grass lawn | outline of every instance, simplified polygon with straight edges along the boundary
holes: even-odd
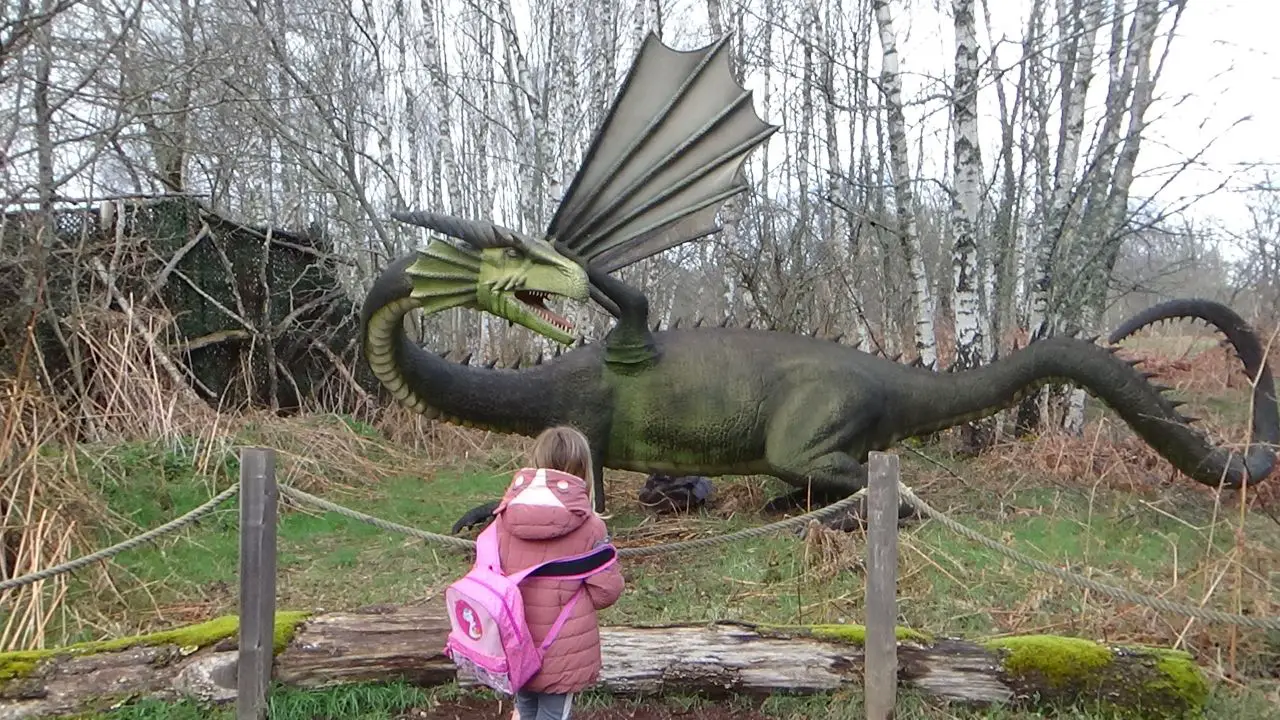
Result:
[[[1115,439],[1126,434],[1092,424],[1086,437],[1055,446],[1051,437],[1014,443],[978,461],[950,457],[944,445],[900,447],[904,481],[932,505],[973,528],[1039,559],[1137,591],[1232,612],[1280,615],[1280,524],[1258,511],[1243,517],[1237,507],[1215,507],[1207,494],[1184,479],[1167,486],[1168,466],[1153,468],[1138,441]],[[1206,624],[1113,601],[1036,573],[952,534],[936,522],[915,521],[901,531],[899,622],[930,633],[966,636],[1050,632],[1120,643],[1147,643],[1189,650],[1213,678],[1231,672],[1241,681],[1216,683],[1209,718],[1278,717],[1276,678],[1280,677],[1280,635]],[[780,535],[684,554],[624,561],[628,590],[602,617],[607,624],[752,620],[782,623],[860,622],[864,613],[861,534],[820,532],[812,536]],[[179,534],[119,555],[108,571],[82,571],[71,581],[65,603],[48,628],[47,646],[138,633],[236,612],[237,510],[233,502]],[[333,514],[289,505],[279,519],[278,604],[281,609],[331,611],[378,603],[437,602],[436,592],[467,569],[467,557]],[[423,459],[417,472],[412,457],[382,464],[363,456],[361,467],[299,471],[305,438],[313,432],[353,432],[378,441],[372,429],[334,417],[285,421],[297,446],[281,452],[280,478],[343,505],[411,526],[444,533],[466,509],[500,494],[516,461],[511,450],[444,465]],[[98,548],[185,512],[235,480],[235,455],[198,453],[189,445],[157,442],[78,450],[80,478],[106,502],[119,528],[94,535]],[[713,506],[688,516],[652,516],[635,502],[641,476],[608,473],[610,524],[621,547],[715,535],[768,522],[757,510],[785,486],[762,478],[717,478]],[[392,685],[276,695],[273,719],[497,717],[510,709],[450,687],[427,690]],[[688,717],[854,718],[863,713],[859,697],[771,698],[762,703],[742,700],[735,711],[689,697],[637,704],[592,693],[580,700],[581,717]],[[123,707],[104,716],[117,720],[176,720],[233,717],[228,710],[147,702]],[[1033,718],[1026,712],[966,711],[906,695],[897,718]],[[1220,412],[1238,414],[1239,405],[1226,402]],[[1064,710],[1054,717],[1097,718]]]

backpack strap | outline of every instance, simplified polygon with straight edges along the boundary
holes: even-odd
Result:
[[[543,577],[561,580],[584,580],[609,568],[617,563],[617,552],[615,546],[606,543],[585,554],[547,562],[531,567],[509,576],[518,583],[527,577]],[[575,591],[559,614],[539,647],[539,652],[545,652],[554,641],[571,615],[577,603],[586,590],[585,585],[580,585]]]
[[[562,580],[584,580],[609,568],[617,562],[617,549],[609,543],[595,548],[587,553],[543,562],[508,575],[511,580],[518,584],[529,577],[552,578]]]
[[[518,584],[528,577],[541,577],[565,580],[583,580],[605,570],[617,562],[617,549],[610,543],[606,542],[585,553],[579,555],[545,561],[506,576]],[[476,566],[488,568],[502,573],[499,550],[498,533],[498,524],[501,518],[496,518],[476,537]]]
[[[501,571],[499,552],[499,546],[497,534],[497,525],[500,519],[496,518],[476,537],[476,566],[487,568],[497,571]]]
[[[556,620],[539,647],[539,652],[545,652],[554,641],[570,616],[578,600],[585,591],[585,587],[579,587],[574,593],[566,605],[559,614]]]

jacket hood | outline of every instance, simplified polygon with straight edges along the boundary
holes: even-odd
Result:
[[[521,468],[515,474],[499,505],[493,512],[501,522],[502,529],[516,537],[527,540],[543,540],[562,536],[580,527],[592,512],[586,481],[576,475],[552,469],[534,468]]]

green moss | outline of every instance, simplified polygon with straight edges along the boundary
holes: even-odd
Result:
[[[823,624],[821,625],[804,625],[790,626],[778,625],[760,626],[761,631],[810,637],[819,639],[856,645],[864,645],[866,640],[866,627],[858,624]],[[932,643],[931,637],[923,633],[898,625],[895,629],[895,637],[899,642]]]
[[[1028,635],[987,640],[980,644],[991,651],[1008,651],[1003,664],[1006,671],[1015,674],[1037,673],[1053,686],[1060,687],[1104,668],[1111,663],[1113,655],[1110,649],[1095,642],[1076,638],[1044,635]]]
[[[1099,643],[1076,638],[1035,635],[992,639],[981,643],[986,649],[1004,653],[1003,667],[1010,675],[1023,678],[1036,677],[1050,689],[1077,692],[1087,688],[1092,695],[1097,690],[1098,702],[1120,717],[1180,717],[1200,714],[1209,696],[1208,684],[1191,656],[1185,652],[1147,647],[1118,647],[1113,649]],[[1125,673],[1126,680],[1120,680],[1105,671],[1118,654],[1139,658],[1150,672]],[[1124,697],[1121,701],[1113,702],[1105,697],[1117,692]]]
[[[40,651],[28,652],[19,652],[5,653],[0,658],[0,681],[23,677],[34,671],[40,658],[33,655]]]
[[[1190,654],[1179,651],[1160,649],[1146,651],[1156,658],[1156,667],[1159,677],[1147,683],[1149,691],[1172,693],[1182,700],[1193,713],[1199,713],[1203,708],[1208,698],[1210,690],[1207,682]]]
[[[0,683],[17,678],[25,677],[37,669],[40,662],[58,656],[72,656],[121,651],[140,646],[172,645],[193,650],[212,645],[222,640],[236,636],[238,629],[238,616],[227,615],[201,623],[148,634],[101,641],[93,641],[49,649],[0,653]],[[309,613],[301,611],[285,611],[276,613],[273,630],[273,648],[275,653],[282,652],[291,640],[298,624],[308,617]]]
[[[865,644],[866,638],[866,630],[865,626],[854,624],[827,624],[809,626],[810,633],[813,637],[861,645]],[[898,625],[895,629],[895,637],[900,642],[907,642],[926,643],[931,642],[931,638],[923,633]]]
[[[276,613],[273,629],[273,655],[284,651],[293,638],[298,626],[309,617],[310,613],[303,611],[288,611]]]

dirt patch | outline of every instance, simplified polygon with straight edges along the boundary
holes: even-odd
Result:
[[[725,706],[706,706],[688,709],[669,707],[659,704],[643,704],[636,706],[621,704],[617,707],[574,711],[573,718],[579,720],[775,720],[761,713]],[[443,702],[430,709],[417,709],[399,716],[396,720],[509,720],[513,711],[511,703],[468,698]]]

